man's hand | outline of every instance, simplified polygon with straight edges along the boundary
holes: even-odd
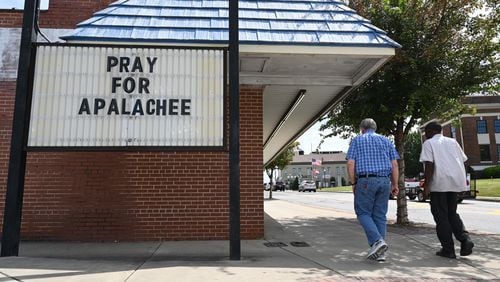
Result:
[[[395,198],[398,195],[399,191],[398,184],[392,184],[391,187],[391,193]]]
[[[424,200],[425,200],[429,199],[430,193],[430,189],[428,185],[426,184],[428,183],[424,183],[423,187],[424,189],[423,194]]]

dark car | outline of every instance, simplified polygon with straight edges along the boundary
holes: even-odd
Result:
[[[276,181],[276,182],[273,188],[273,191],[285,191],[285,189],[286,187],[284,182],[282,181]]]

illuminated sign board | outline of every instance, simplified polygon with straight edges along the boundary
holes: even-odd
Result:
[[[223,146],[224,126],[224,66],[225,50],[221,49],[143,48],[67,45],[39,45],[37,50],[28,146],[33,147],[121,147],[125,146],[140,147],[179,147],[187,146],[218,147]]]

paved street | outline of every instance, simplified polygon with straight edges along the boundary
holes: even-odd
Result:
[[[469,231],[494,234],[500,234],[500,202],[492,202],[473,200],[464,200],[458,207],[458,211],[463,220],[465,225]],[[300,203],[316,207],[331,208],[341,211],[353,212],[353,195],[350,193],[339,193],[319,192],[315,193],[290,191],[282,192],[273,191],[273,198],[288,201],[294,203]],[[413,222],[425,223],[435,225],[430,211],[429,202],[420,202],[408,200],[408,212],[409,220]],[[396,220],[396,216],[397,204],[395,200],[391,200],[389,205],[388,220]],[[265,198],[269,198],[269,192],[265,192]]]

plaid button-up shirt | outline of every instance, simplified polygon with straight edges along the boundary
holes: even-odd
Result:
[[[392,142],[387,138],[374,132],[372,129],[363,134],[354,138],[347,152],[346,159],[355,161],[355,175],[366,174],[374,174],[380,176],[387,176],[391,174],[392,168],[391,160],[396,160],[400,158]]]

